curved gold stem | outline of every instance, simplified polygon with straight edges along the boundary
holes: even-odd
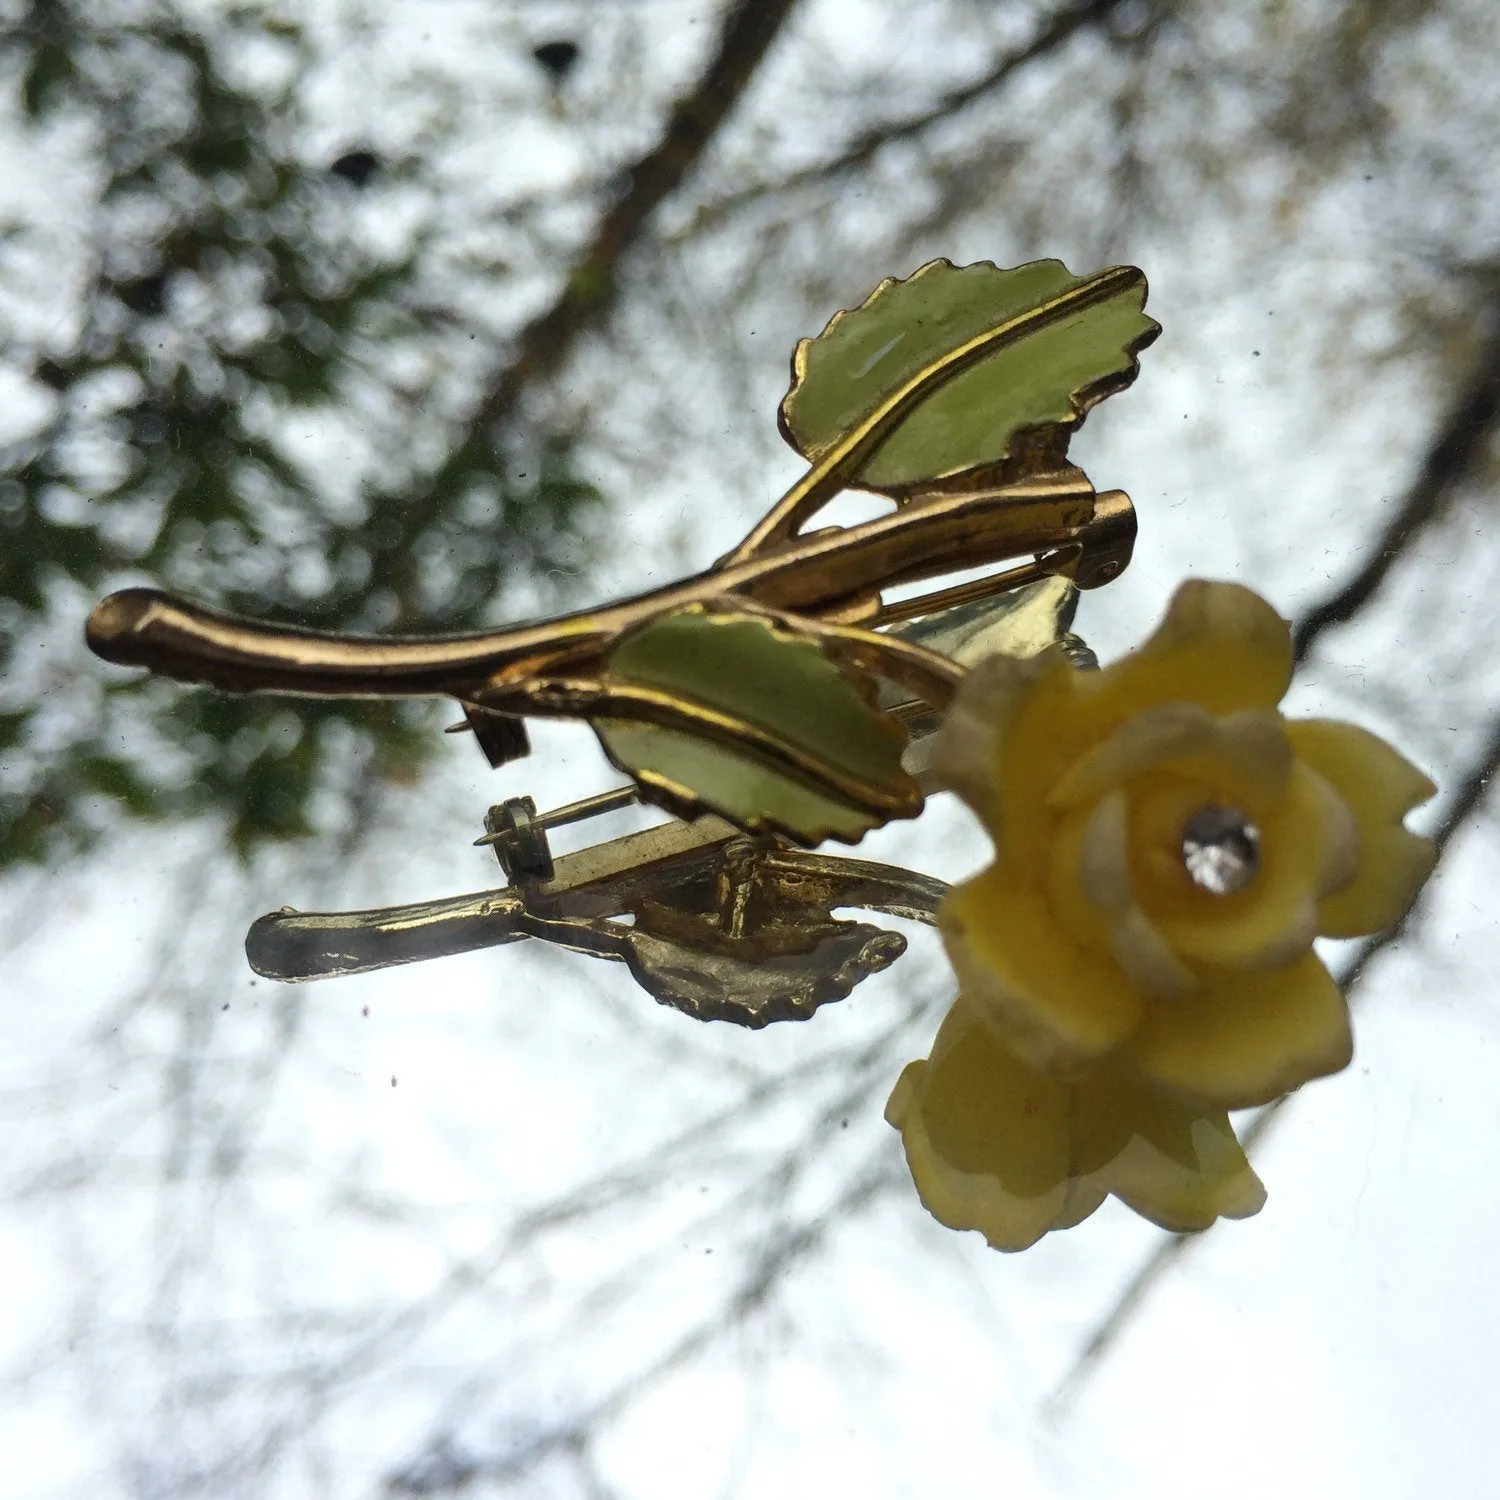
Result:
[[[443,695],[474,699],[484,688],[501,689],[566,665],[584,668],[622,633],[662,613],[726,596],[807,617],[847,618],[851,602],[877,590],[1077,543],[1088,549],[1100,502],[1085,477],[1077,471],[996,489],[935,496],[858,526],[815,533],[775,551],[598,609],[505,630],[439,638],[364,638],[269,625],[228,615],[151,590],[130,588],[98,604],[87,624],[88,645],[103,658],[228,691],[355,697]]]

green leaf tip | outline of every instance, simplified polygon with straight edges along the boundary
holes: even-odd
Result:
[[[622,719],[597,719],[593,725],[609,757],[642,785],[650,799],[688,817],[711,809],[750,831],[776,831],[809,846],[830,838],[852,843],[893,816],[915,816],[922,804],[921,793],[901,765],[906,733],[829,660],[816,644],[754,615],[712,612],[695,607],[657,618],[622,638],[608,661],[609,678],[666,693],[690,705],[724,714],[757,732],[755,737],[710,737],[692,730]],[[786,754],[767,755],[768,745]]]
[[[801,340],[793,354],[793,382],[779,410],[782,435],[811,462],[816,462],[871,415],[905,391],[903,414],[845,478],[860,487],[897,494],[971,471],[992,471],[1008,479],[1063,466],[1068,439],[1094,405],[1135,380],[1139,355],[1162,331],[1143,311],[1148,283],[1139,268],[1118,265],[1088,276],[1073,276],[1059,260],[1042,260],[1005,270],[987,261],[961,267],[935,259],[904,280],[888,278],[855,310],[837,312],[817,338]]]

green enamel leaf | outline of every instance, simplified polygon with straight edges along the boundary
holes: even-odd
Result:
[[[607,674],[612,681],[665,691],[685,702],[732,715],[802,753],[814,769],[795,772],[771,762],[740,741],[731,744],[688,730],[623,719],[595,720],[594,727],[610,757],[667,805],[683,813],[712,809],[747,829],[774,828],[810,845],[830,836],[851,843],[890,817],[916,813],[921,796],[900,765],[906,734],[886,715],[877,711],[817,647],[755,617],[687,610],[654,620],[623,638],[610,657]]]
[[[837,313],[817,338],[800,342],[794,354],[792,386],[781,406],[781,429],[800,453],[814,462],[924,369],[978,337],[997,330],[995,339],[976,360],[917,399],[888,436],[846,478],[869,489],[894,491],[1011,460],[1020,468],[1054,466],[1065,452],[1067,439],[1094,404],[1131,383],[1138,372],[1137,353],[1157,337],[1161,327],[1142,312],[1147,292],[1145,276],[1134,267],[1115,267],[1088,277],[1075,277],[1058,260],[1044,260],[1005,270],[985,261],[961,268],[938,259],[902,281],[887,278],[858,309]]]

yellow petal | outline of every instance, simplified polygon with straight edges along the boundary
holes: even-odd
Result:
[[[1043,653],[1040,657],[1021,658],[1000,654],[985,658],[970,669],[944,719],[933,746],[931,765],[933,776],[955,792],[989,824],[998,822],[997,756],[1001,737],[1040,681],[1056,669],[1057,656]]]
[[[1431,840],[1408,832],[1401,824],[1406,812],[1430,798],[1437,790],[1432,782],[1379,737],[1355,726],[1330,720],[1291,721],[1287,727],[1296,753],[1332,784],[1352,813],[1358,830],[1360,850],[1357,873],[1351,883],[1324,898],[1318,908],[1318,930],[1326,936],[1351,937],[1379,931],[1397,921],[1433,867],[1434,851]]]
[[[1239,585],[1190,580],[1177,591],[1159,628],[1141,647],[1099,672],[1074,671],[1056,648],[1027,663],[1026,689],[1011,696],[1001,732],[995,738],[995,819],[990,826],[1004,855],[1018,865],[1041,859],[1051,830],[1047,800],[1061,784],[1064,800],[1078,792],[1066,782],[1076,764],[1144,712],[1169,704],[1190,704],[1214,717],[1274,709],[1291,681],[1290,628],[1263,599]],[[1099,773],[1086,769],[1076,772],[1079,782]]]
[[[1137,1212],[1165,1228],[1182,1231],[1205,1229],[1220,1217],[1242,1218],[1258,1211],[1265,1201],[1264,1187],[1250,1167],[1224,1112],[1186,1104],[1152,1089],[1122,1066],[1109,1066],[1075,1086],[1073,1116],[1073,1169],[1082,1175],[1074,1191],[1110,1191]]]
[[[948,713],[934,749],[931,767],[935,779],[954,790],[982,818],[997,844],[1013,860],[1037,859],[1046,848],[1049,819],[1045,805],[1047,791],[1088,743],[1071,735],[1076,671],[1057,648],[1024,660],[1003,656],[989,657],[970,670]]]
[[[907,1158],[921,1200],[934,1217],[950,1228],[979,1230],[993,1247],[1003,1250],[1027,1249],[1052,1227],[1065,1205],[1068,1169],[1067,1085],[1025,1066],[998,1044],[987,1027],[961,998],[950,1011],[938,1033],[930,1060],[908,1064],[890,1098],[885,1117],[901,1131]]]
[[[1041,868],[1054,826],[1047,799],[1061,782],[1065,800],[1078,794],[1064,782],[1079,761],[1144,711],[1168,704],[1196,704],[1213,717],[1274,708],[1289,683],[1291,657],[1289,629],[1265,601],[1239,585],[1191,581],[1179,589],[1160,628],[1141,648],[1100,672],[1078,672],[1055,647],[1025,661],[994,657],[972,670],[949,715],[935,759],[936,778],[957,790],[984,820],[1004,860],[1019,868]]]
[[[1086,750],[1051,787],[1047,805],[1057,812],[1095,801],[1131,777],[1166,762],[1207,749],[1214,742],[1216,719],[1198,704],[1174,701],[1145,708],[1104,739]]]
[[[1219,1217],[1244,1217],[1261,1207],[1265,1192],[1246,1160],[1223,1111],[1186,1104],[1150,1088],[1126,1063],[1110,1062],[1070,1084],[1038,1072],[1001,1046],[965,997],[960,997],[941,1026],[930,1060],[907,1066],[887,1105],[886,1118],[902,1132],[907,1157],[922,1201],[940,1222],[957,1229],[979,1229],[996,1249],[1023,1250],[1050,1230],[1072,1227],[1092,1214],[1111,1191],[1152,1221],[1174,1230],[1202,1230]]]
[[[1063,1204],[1050,1227],[1054,1231],[1072,1228],[1083,1222],[1101,1206],[1110,1193],[1109,1187],[1089,1177],[1073,1177],[1068,1180]]]
[[[1133,903],[1127,844],[1127,802],[1123,792],[1115,790],[1102,797],[1080,824],[1074,876],[1084,897],[1099,911],[1116,917],[1129,909]]]
[[[1141,1014],[1141,999],[1110,959],[1086,948],[1059,927],[1041,894],[994,866],[955,890],[941,906],[938,918],[951,961],[967,998],[1002,1040],[1034,1066],[1059,1073],[1075,1069],[1118,1046],[1135,1027]]]
[[[1152,1000],[1175,1002],[1192,994],[1199,987],[1196,975],[1181,959],[1139,906],[1132,905],[1115,923],[1112,933],[1112,949],[1122,970],[1142,994]]]
[[[1190,579],[1178,589],[1159,628],[1143,645],[1097,674],[1086,674],[1082,689],[1096,723],[1119,723],[1150,705],[1191,701],[1216,716],[1242,709],[1274,709],[1290,683],[1292,659],[1289,625],[1264,600],[1247,588],[1229,583]]]
[[[1342,1070],[1352,1057],[1352,1042],[1346,1001],[1321,961],[1312,953],[1278,970],[1205,970],[1199,993],[1178,1003],[1152,1005],[1128,1047],[1139,1069],[1150,1081],[1228,1109],[1264,1104],[1314,1078]]]
[[[1320,900],[1332,893],[1347,888],[1358,872],[1360,861],[1360,838],[1358,826],[1350,806],[1329,781],[1305,760],[1301,760],[1298,769],[1310,782],[1319,802],[1318,821],[1322,836],[1322,859],[1318,877],[1317,893]]]
[[[1075,883],[1080,894],[1107,923],[1110,950],[1132,984],[1147,998],[1173,1000],[1191,993],[1196,987],[1195,975],[1184,965],[1135,901],[1128,856],[1126,796],[1121,790],[1107,792],[1077,829],[1076,844],[1071,826],[1061,829],[1047,887],[1054,911],[1063,916],[1075,906],[1066,889]]]
[[[1185,1164],[1144,1136],[1136,1135],[1096,1180],[1136,1212],[1169,1231],[1186,1232],[1206,1230],[1220,1217],[1237,1219],[1252,1216],[1264,1206],[1266,1196],[1263,1184],[1250,1166],[1223,1114],[1219,1125],[1203,1117],[1192,1122],[1189,1135],[1194,1151],[1193,1159]]]
[[[1258,806],[1282,794],[1294,757],[1279,714],[1263,709],[1240,710],[1216,718],[1196,703],[1171,702],[1144,709],[1080,756],[1049,791],[1048,806],[1058,811],[1091,802],[1143,772],[1167,766],[1180,775],[1221,785],[1227,797]]]
[[[1174,761],[1171,768],[1178,775],[1216,785],[1231,803],[1241,804],[1252,813],[1283,796],[1295,760],[1281,714],[1265,709],[1241,709],[1215,719],[1212,743],[1203,750]]]

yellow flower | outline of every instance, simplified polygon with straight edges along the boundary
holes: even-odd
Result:
[[[938,1031],[930,1059],[908,1064],[890,1098],[885,1117],[901,1130],[909,1164],[922,1201],[937,1220],[954,1229],[979,1229],[995,1249],[1024,1250],[1049,1230],[1071,1227],[1090,1215],[1111,1192],[1144,1216],[1171,1230],[1204,1230],[1219,1216],[1242,1218],[1260,1210],[1265,1191],[1245,1158],[1224,1112],[1190,1106],[1145,1085],[1127,1064],[1114,1060],[1075,1082],[1033,1069],[1005,1048],[970,1003],[961,996]]]
[[[1397,919],[1432,866],[1432,845],[1402,828],[1403,816],[1435,791],[1431,782],[1376,736],[1345,723],[1283,720],[1276,707],[1290,683],[1290,630],[1265,601],[1237,584],[1190,581],[1178,591],[1161,626],[1143,646],[1100,672],[1076,671],[1056,648],[1030,659],[993,657],[972,670],[945,724],[935,769],[978,812],[996,843],[995,863],[951,895],[939,918],[966,1002],[1006,1047],[1035,1069],[1065,1079],[1086,1075],[1106,1061],[1135,1070],[1146,1084],[1222,1109],[1260,1104],[1347,1064],[1352,1052],[1346,1003],[1312,946],[1315,935],[1347,937],[1376,931]]]

